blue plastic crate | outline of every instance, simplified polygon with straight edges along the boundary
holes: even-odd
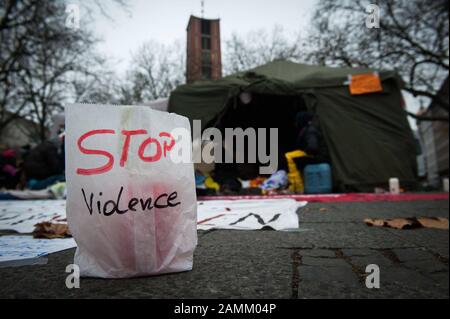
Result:
[[[305,193],[310,194],[317,194],[332,193],[332,178],[331,169],[330,165],[326,163],[321,164],[307,165],[304,170],[303,175],[304,175]]]

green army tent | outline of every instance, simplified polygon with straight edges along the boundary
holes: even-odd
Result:
[[[331,160],[335,188],[339,191],[373,191],[374,186],[385,186],[390,177],[398,177],[406,188],[415,185],[416,177],[416,155],[415,140],[403,109],[401,92],[402,82],[394,71],[378,71],[382,86],[382,92],[358,95],[351,95],[349,89],[349,76],[376,72],[370,69],[336,68],[299,64],[287,61],[275,61],[247,71],[234,74],[215,81],[200,81],[177,87],[171,94],[169,101],[169,111],[184,115],[192,120],[201,119],[203,128],[213,126],[240,127],[254,125],[258,127],[278,127],[285,132],[279,135],[279,139],[295,141],[294,117],[296,113],[303,108],[314,113],[327,145]],[[249,92],[254,100],[253,106],[248,108],[241,103],[239,97],[242,92]],[[290,148],[282,147],[280,153]]]

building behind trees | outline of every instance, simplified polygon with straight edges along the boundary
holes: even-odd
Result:
[[[198,80],[215,80],[222,77],[221,49],[220,44],[220,19],[209,19],[199,18],[191,15],[189,21],[187,28],[187,53],[186,80],[188,84]]]

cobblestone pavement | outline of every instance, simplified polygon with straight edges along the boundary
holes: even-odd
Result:
[[[216,230],[199,233],[199,244],[194,257],[194,270],[190,272],[152,277],[116,280],[82,279],[80,289],[67,289],[65,285],[65,267],[73,261],[74,249],[50,255],[47,264],[0,269],[0,298],[20,297],[53,298],[102,298],[106,297],[121,298],[331,298],[449,298],[449,270],[448,266],[449,244],[449,232],[444,230],[423,229],[407,230],[368,227],[363,222],[364,218],[427,216],[449,217],[449,201],[422,201],[424,202],[332,203],[327,204],[311,203],[299,211],[300,227],[297,231],[284,232],[266,231],[238,231]],[[380,267],[380,289],[368,289],[365,284],[366,268],[371,263]]]

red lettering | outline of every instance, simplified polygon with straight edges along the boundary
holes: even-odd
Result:
[[[125,139],[122,151],[120,162],[120,166],[123,167],[127,161],[129,146],[131,138],[131,136],[136,135],[143,134],[147,134],[147,131],[145,130],[122,130],[122,134],[125,135]]]
[[[76,171],[77,174],[82,175],[91,175],[104,173],[108,171],[113,167],[114,159],[113,155],[106,151],[100,150],[96,150],[88,149],[82,146],[83,141],[87,138],[94,135],[101,134],[115,134],[115,130],[103,129],[93,130],[88,132],[84,134],[78,139],[77,143],[78,147],[83,154],[92,155],[100,155],[104,156],[108,158],[108,162],[102,167],[86,169],[82,168],[78,168]]]
[[[148,162],[153,162],[157,161],[161,158],[162,152],[161,146],[159,142],[154,138],[150,137],[143,142],[139,148],[138,153],[139,156],[143,161]],[[144,156],[145,149],[150,143],[155,143],[156,147],[156,153],[152,156]]]
[[[170,141],[164,141],[162,147],[160,142],[155,138],[150,137],[143,141],[138,150],[138,155],[142,161],[149,162],[155,162],[160,160],[162,156],[166,157],[168,152],[173,148],[176,142],[173,136],[167,132],[162,132],[158,134],[160,138],[168,138]],[[77,142],[78,147],[81,153],[89,155],[100,155],[105,157],[109,160],[105,165],[97,168],[77,168],[76,173],[80,175],[91,175],[104,173],[110,170],[114,164],[114,156],[109,152],[102,150],[85,148],[82,144],[84,140],[91,136],[101,134],[115,134],[115,130],[105,129],[100,129],[96,130],[92,130],[82,135]],[[122,130],[121,133],[125,136],[120,161],[120,166],[123,167],[127,161],[132,136],[143,134],[147,134],[147,130],[141,129],[137,130]],[[155,154],[148,156],[144,155],[147,147],[152,143],[155,144],[156,149]]]
[[[166,157],[166,153],[172,149],[175,144],[175,140],[171,134],[166,132],[162,132],[158,135],[161,137],[166,137],[170,138],[170,144],[168,145],[166,141],[164,141],[163,146],[164,153],[164,157]]]

